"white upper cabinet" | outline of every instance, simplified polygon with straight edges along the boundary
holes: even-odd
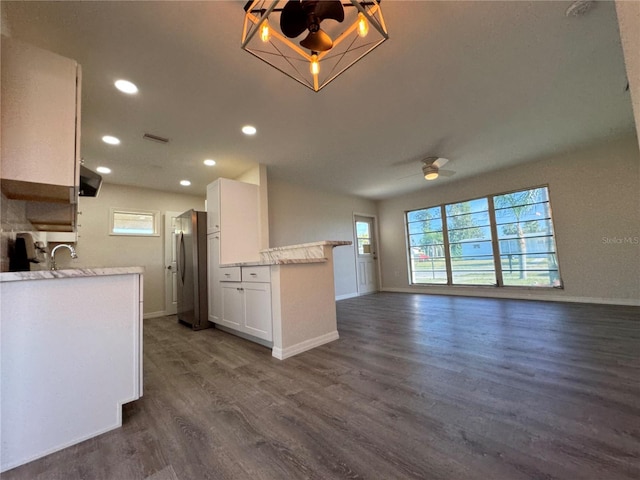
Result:
[[[1,154],[2,158],[1,176],[3,192],[8,198],[48,202],[76,203],[79,180],[80,104],[80,67],[75,61],[4,36],[2,40],[1,106],[2,136]]]
[[[220,238],[220,264],[258,261],[260,257],[259,253],[260,247],[259,187],[256,185],[223,178],[220,178],[207,186],[207,230],[209,234],[219,232]]]

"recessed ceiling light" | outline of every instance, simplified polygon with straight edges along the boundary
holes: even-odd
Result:
[[[117,145],[120,144],[120,140],[117,138],[113,136],[106,135],[102,137],[102,140],[106,143],[113,145]]]
[[[205,159],[203,163],[207,166],[212,166],[216,165],[216,161],[212,159]]]
[[[138,88],[135,84],[131,82],[126,80],[120,79],[121,80],[117,80],[114,84],[117,89],[124,93],[130,94],[134,94],[138,92]]]
[[[247,135],[252,135],[256,134],[257,130],[254,126],[248,125],[246,125],[242,127],[242,132]]]
[[[191,184],[192,183],[188,180],[181,180],[180,183],[182,186],[190,186]]]
[[[98,173],[107,174],[111,173],[111,169],[107,167],[101,166],[100,166],[96,168],[96,170]]]

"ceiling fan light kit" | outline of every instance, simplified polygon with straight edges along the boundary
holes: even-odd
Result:
[[[241,48],[257,57],[286,75],[316,92],[320,90],[378,46],[389,38],[383,18],[379,0],[348,0],[343,3],[339,0],[251,0],[246,4]]]
[[[438,178],[439,174],[438,167],[431,165],[424,165],[422,169],[424,176],[425,180],[434,180]]]

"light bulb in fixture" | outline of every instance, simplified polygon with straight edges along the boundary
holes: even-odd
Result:
[[[310,71],[312,75],[318,75],[320,70],[320,68],[318,60],[318,55],[314,53],[311,57],[310,67]]]
[[[260,28],[260,39],[265,43],[269,42],[270,38],[271,38],[271,34],[269,25],[268,20],[264,20]]]
[[[362,12],[361,11],[358,15],[357,26],[357,31],[359,36],[363,38],[367,36],[369,30],[369,26],[368,22],[366,18]]]

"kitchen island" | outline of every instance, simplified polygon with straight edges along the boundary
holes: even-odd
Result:
[[[272,355],[281,360],[340,338],[337,327],[333,262],[333,247],[351,245],[351,241],[327,241],[271,248],[260,251],[260,261],[220,265],[220,297],[221,310],[216,319],[217,326],[272,347]]]
[[[122,405],[142,397],[142,267],[100,268],[0,273],[1,317],[1,471],[5,471],[121,426],[122,422]]]

